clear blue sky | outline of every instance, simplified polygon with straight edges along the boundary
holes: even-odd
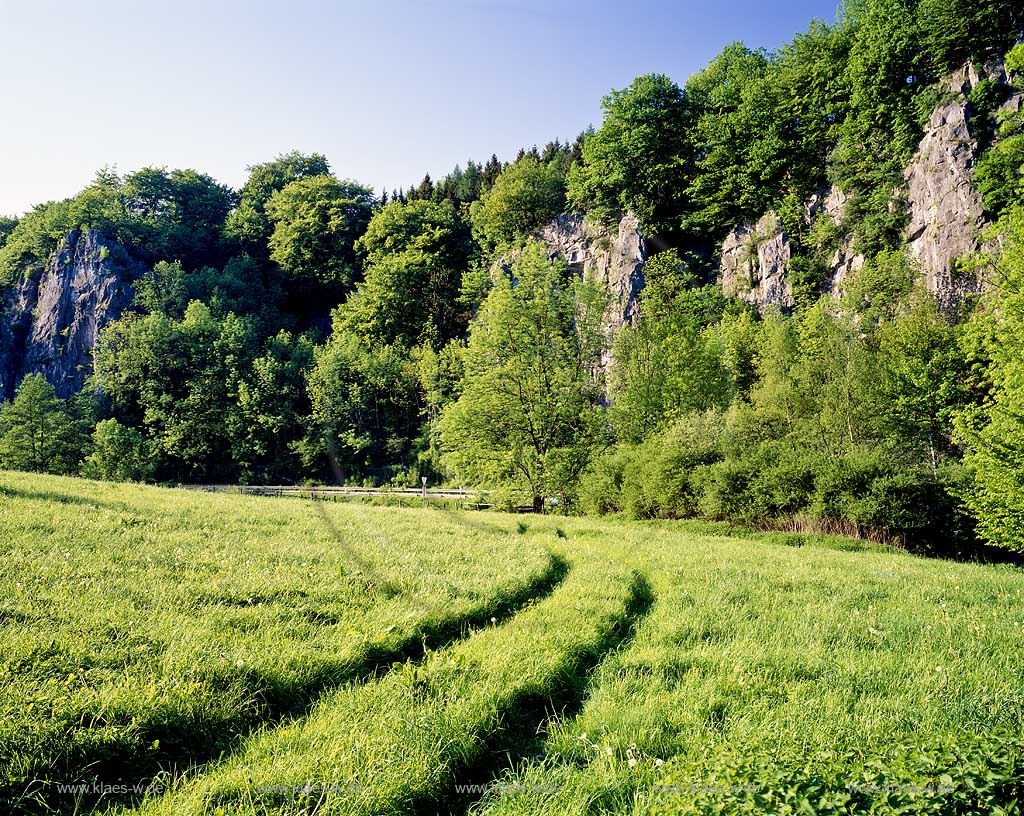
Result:
[[[833,21],[837,0],[791,0],[780,5],[749,0],[664,2],[465,0],[431,3],[368,0],[339,2],[235,0],[0,0],[0,213],[20,213],[37,202],[74,195],[105,164],[126,172],[147,165],[196,168],[236,187],[245,181],[245,167],[293,149],[325,152],[338,176],[351,177],[377,189],[413,184],[427,171],[437,178],[465,159],[510,158],[519,147],[573,137],[589,124],[600,125],[600,97],[646,72],[665,72],[681,84],[731,40],[754,46],[776,48],[815,17]]]

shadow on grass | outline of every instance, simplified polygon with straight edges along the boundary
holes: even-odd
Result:
[[[546,568],[513,592],[484,601],[468,613],[455,616],[438,615],[389,648],[373,645],[343,666],[324,666],[322,670],[299,682],[274,682],[255,672],[243,678],[257,705],[250,711],[226,718],[204,717],[201,712],[156,711],[128,743],[91,743],[40,758],[23,782],[0,781],[0,813],[21,816],[48,814],[82,814],[119,804],[129,806],[140,801],[149,782],[167,771],[173,774],[221,759],[234,750],[242,738],[260,726],[279,724],[307,714],[321,696],[344,683],[365,681],[390,668],[393,663],[421,659],[426,650],[439,650],[467,636],[473,629],[508,620],[525,605],[548,596],[564,579],[569,567],[565,560],[551,553]],[[208,680],[213,687],[238,681],[238,674]],[[93,782],[108,786],[122,785],[129,789],[123,792],[90,788]],[[77,792],[69,795],[66,785],[79,785]]]
[[[579,713],[589,695],[593,672],[614,650],[631,642],[640,621],[648,614],[656,599],[645,576],[635,572],[630,587],[630,596],[623,615],[598,643],[585,650],[572,654],[564,671],[556,672],[549,687],[522,694],[512,702],[505,714],[502,728],[479,743],[479,749],[466,765],[456,770],[447,788],[438,795],[425,796],[411,805],[408,812],[417,816],[464,816],[482,796],[485,787],[495,782],[524,759],[542,752],[548,723],[557,718],[570,718]]]
[[[105,509],[122,512],[128,511],[132,509],[129,505],[121,502],[113,502],[54,491],[38,491],[6,486],[0,486],[0,496],[17,499],[23,499],[35,501],[51,502],[89,507],[93,509]]]

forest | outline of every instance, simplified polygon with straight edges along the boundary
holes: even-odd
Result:
[[[71,234],[103,236],[102,260],[122,270],[135,294],[129,307],[98,334],[84,388],[65,399],[43,373],[28,373],[0,410],[0,467],[101,479],[181,483],[453,484],[490,490],[496,501],[564,512],[729,522],[759,529],[840,532],[941,555],[973,552],[982,543],[1024,552],[1024,112],[1002,104],[1024,88],[1024,7],[1014,0],[850,0],[833,24],[816,21],[774,52],[732,44],[682,85],[659,73],[642,76],[603,98],[603,122],[572,139],[522,149],[512,160],[468,161],[443,177],[380,193],[349,178],[320,154],[288,153],[253,167],[238,191],[198,171],[150,167],[124,174],[105,169],[74,198],[39,205],[20,218],[0,218],[0,288],[8,295],[45,266]],[[970,126],[981,151],[972,169],[987,219],[979,250],[959,259],[955,273],[978,282],[953,304],[930,291],[908,252],[904,171],[944,93],[943,78],[965,65],[1004,66],[1007,83],[983,78],[969,93]],[[609,293],[535,240],[537,230],[564,213],[583,214],[593,224],[614,225],[625,212],[637,216],[649,244],[637,319],[611,334],[604,323]],[[792,308],[758,308],[720,286],[718,254],[727,233],[770,210],[776,212],[791,245]],[[805,223],[805,203],[831,184],[847,198],[842,224]],[[839,289],[826,285],[827,265],[842,240],[865,259]]]

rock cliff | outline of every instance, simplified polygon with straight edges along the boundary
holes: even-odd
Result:
[[[634,215],[626,213],[612,229],[587,219],[582,214],[564,214],[536,232],[533,237],[548,246],[549,257],[559,257],[566,261],[569,268],[583,279],[598,282],[608,290],[610,299],[604,322],[606,330],[611,333],[636,320],[639,314],[638,296],[644,285],[643,267],[647,257],[647,245],[638,219]]]
[[[1008,78],[1002,64],[994,63],[978,71],[970,64],[946,78],[939,89],[942,102],[933,110],[919,144],[903,175],[904,185],[897,193],[906,200],[908,216],[905,250],[914,261],[925,284],[943,306],[952,307],[980,286],[973,277],[957,273],[956,260],[980,248],[981,233],[986,223],[982,199],[974,181],[974,166],[987,134],[976,132],[981,126],[968,98],[973,89],[984,79],[1008,87]],[[777,216],[770,211],[755,223],[743,222],[728,235],[720,247],[720,278],[724,290],[762,308],[770,305],[785,309],[793,306],[791,282],[787,273],[793,250]],[[847,197],[833,185],[813,196],[805,205],[805,223],[810,227],[821,217],[830,218],[838,239],[823,280],[823,292],[840,292],[846,278],[864,263],[864,258],[854,251],[842,220]],[[1024,104],[1024,94],[1011,91],[999,110],[1019,110]]]
[[[10,398],[21,379],[29,373],[43,373],[61,397],[67,397],[81,389],[92,368],[92,353],[99,330],[108,322],[117,318],[133,298],[130,282],[142,272],[141,266],[131,260],[119,245],[92,229],[70,232],[42,269],[29,270],[17,285],[7,291],[3,304],[3,332],[0,336],[0,396]]]
[[[769,211],[754,224],[746,222],[734,229],[727,237],[721,246],[721,285],[726,294],[740,298],[756,306],[776,305],[782,308],[791,308],[794,304],[791,284],[785,276],[791,256],[789,240],[778,217],[773,211]]]
[[[980,234],[986,223],[982,198],[974,182],[974,164],[980,152],[979,138],[985,135],[976,132],[974,112],[968,98],[971,91],[986,79],[1007,86],[1008,79],[1002,64],[995,63],[979,73],[971,63],[949,77],[941,85],[949,99],[933,111],[915,155],[904,174],[909,214],[907,233],[907,251],[917,262],[929,290],[935,293],[944,305],[953,305],[979,286],[974,278],[956,273],[955,264],[957,259],[981,248]],[[1022,94],[1012,92],[1001,107],[1021,106]]]

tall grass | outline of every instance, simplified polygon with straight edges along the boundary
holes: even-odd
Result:
[[[846,552],[811,546],[798,548],[695,536],[682,541],[665,526],[579,524],[579,549],[636,553],[636,564],[649,575],[657,600],[629,649],[616,653],[597,670],[589,698],[578,716],[554,722],[541,757],[521,765],[495,785],[476,811],[483,814],[525,814],[742,812],[737,802],[751,800],[750,812],[799,812],[754,796],[776,791],[815,767],[835,785],[846,786],[872,767],[876,778],[924,787],[946,772],[939,762],[906,759],[943,745],[949,756],[977,757],[979,773],[963,785],[991,794],[986,779],[1017,767],[1017,786],[1024,777],[1021,743],[1006,744],[1006,734],[1021,734],[1024,723],[1024,578],[1016,568],[951,563],[886,552]],[[876,812],[903,812],[869,798]],[[951,810],[952,792],[934,812],[970,812]],[[879,763],[903,763],[883,773]],[[880,782],[875,798],[889,795]],[[794,773],[774,773],[776,763]],[[723,794],[723,779],[736,790]]]
[[[0,472],[0,811],[41,809],[59,782],[132,782],[171,765],[183,767],[218,756],[255,725],[307,711],[320,692],[387,662],[458,635],[465,626],[511,610],[555,579],[561,568],[541,546],[504,531],[458,524],[438,512],[412,511],[396,514],[343,505],[325,506],[290,500],[269,501]]]
[[[307,501],[185,494],[157,489],[0,474],[0,588],[0,743],[6,812],[138,810],[146,814],[476,813],[480,814],[695,813],[1010,813],[1024,797],[1024,576],[1014,567],[929,560],[876,544],[792,533],[727,536],[721,527],[316,504]],[[148,780],[160,783],[143,801],[53,798],[54,784],[65,779]]]
[[[573,564],[566,579],[550,597],[534,603],[502,626],[496,622],[449,648],[428,655],[420,664],[402,663],[376,681],[348,686],[324,697],[308,717],[289,726],[265,731],[246,741],[239,752],[222,765],[192,779],[181,779],[170,793],[144,803],[141,814],[261,814],[265,813],[388,814],[434,811],[461,798],[456,786],[460,777],[482,760],[490,743],[518,717],[539,717],[574,699],[586,681],[586,670],[628,630],[631,614],[645,602],[645,583],[623,566],[612,561],[590,560]]]

